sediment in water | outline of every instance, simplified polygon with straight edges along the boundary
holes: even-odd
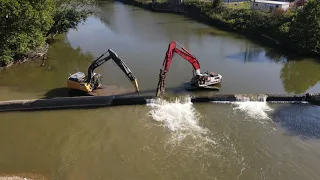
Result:
[[[0,112],[13,111],[43,110],[56,109],[73,109],[107,107],[111,106],[130,105],[144,105],[148,103],[151,99],[157,99],[153,96],[138,96],[128,97],[106,96],[92,96],[86,97],[80,96],[82,97],[68,97],[48,99],[24,100],[4,101],[0,102]],[[296,103],[307,102],[319,105],[320,103],[320,94],[314,93],[316,94],[293,95],[273,94],[266,95],[262,94],[257,95],[251,94],[222,95],[218,95],[205,97],[192,97],[191,100],[192,103],[219,102],[230,102],[253,101],[261,101],[275,103]]]
[[[40,174],[36,173],[21,173],[11,174],[1,173],[0,176],[0,180],[46,180],[48,179],[44,176]]]

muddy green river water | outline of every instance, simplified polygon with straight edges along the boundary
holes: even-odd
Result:
[[[182,97],[175,101],[169,102],[164,100],[154,101],[144,106],[129,106],[84,110],[70,110],[6,113],[0,113],[0,176],[28,174],[35,179],[40,176],[46,179],[75,179],[79,180],[92,179],[160,179],[170,180],[176,179],[251,180],[264,179],[299,180],[320,179],[319,165],[320,161],[320,107],[307,104],[268,104],[264,102],[249,102],[218,104],[211,103],[199,104],[191,104],[189,97]],[[48,58],[45,62],[35,61],[22,64],[0,72],[0,100],[42,98],[47,98],[67,95],[65,89],[67,77],[76,70],[86,71],[92,60],[102,54],[109,48],[113,49],[129,67],[138,79],[141,95],[154,95],[160,69],[169,43],[175,40],[192,52],[199,60],[202,71],[213,71],[221,74],[224,78],[220,92],[200,92],[206,95],[233,93],[277,93],[298,94],[310,92],[320,92],[320,64],[316,59],[289,57],[237,35],[221,31],[182,16],[162,13],[154,13],[134,7],[112,2],[99,3],[99,12],[80,25],[77,30],[71,30],[65,35],[59,36],[49,50]],[[167,93],[181,94],[185,92],[183,86],[192,77],[192,65],[175,55],[166,82]],[[131,89],[132,85],[117,66],[110,61],[96,69],[104,76],[103,84],[122,89]]]

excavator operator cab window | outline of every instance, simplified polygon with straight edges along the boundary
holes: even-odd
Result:
[[[73,74],[69,77],[69,80],[74,81],[76,82],[81,81],[85,78],[85,74],[81,72],[77,72]]]
[[[212,71],[209,75],[211,76],[209,77],[218,77],[219,75],[213,72]]]
[[[92,83],[95,88],[99,87],[101,85],[102,77],[100,74],[95,73],[92,79]]]

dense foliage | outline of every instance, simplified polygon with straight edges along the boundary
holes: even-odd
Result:
[[[0,0],[0,67],[8,64],[14,60],[19,59],[31,50],[37,47],[44,45],[49,34],[53,34],[66,32],[68,28],[75,28],[78,23],[85,19],[88,14],[88,11],[84,9],[80,11],[77,10],[78,7],[75,0],[64,1],[60,0],[44,0],[40,1],[36,0]],[[80,3],[90,3],[86,1]]]
[[[11,61],[17,55],[26,53],[28,49],[33,47],[38,46],[43,44],[45,39],[43,31],[44,32],[48,31],[50,27],[53,22],[52,16],[54,7],[53,0],[45,0],[40,3],[36,1],[14,0],[1,0],[0,3],[0,53],[1,63],[7,63]]]
[[[222,3],[221,0],[214,0],[213,3],[213,7],[215,8],[220,7]]]
[[[307,53],[320,54],[320,3],[315,0],[310,0],[304,7],[303,9],[298,10],[298,12],[294,18],[291,24],[290,28],[288,32],[290,37],[290,45],[297,50],[302,53]]]
[[[67,32],[70,28],[76,28],[79,22],[80,22],[86,19],[88,13],[87,13],[83,11],[78,11],[75,9],[60,9],[56,11],[54,18],[53,17],[54,22],[50,30],[49,30],[47,35],[51,34],[52,36],[53,38],[54,36],[54,35]]]

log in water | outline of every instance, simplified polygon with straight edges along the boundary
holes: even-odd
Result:
[[[126,97],[108,96],[84,96],[79,97],[68,97],[48,99],[19,100],[9,101],[0,101],[0,112],[15,111],[22,111],[58,109],[89,108],[107,107],[111,106],[128,105],[142,105],[147,104],[148,100],[154,99],[157,97],[149,96]],[[276,103],[293,103],[306,102],[314,104],[320,104],[320,94],[311,94],[307,93],[309,94],[299,95],[267,94],[260,94],[256,95],[252,94],[222,95],[218,95],[205,97],[192,97],[191,100],[194,103],[217,102],[224,102],[247,101],[258,101]]]

